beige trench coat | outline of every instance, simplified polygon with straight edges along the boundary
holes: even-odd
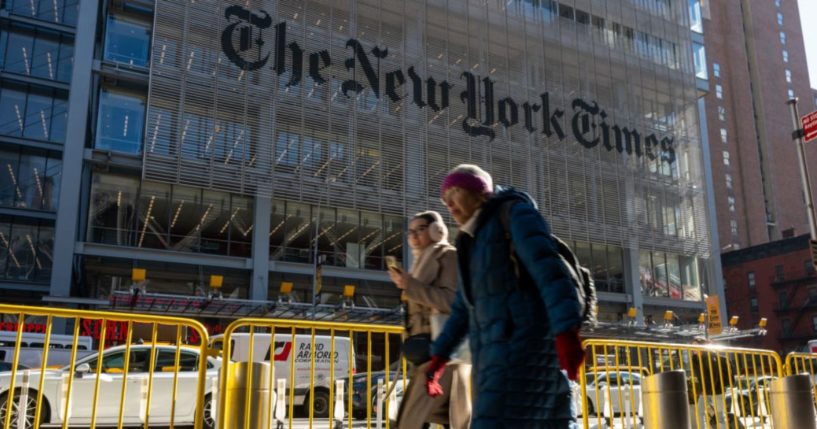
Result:
[[[422,364],[411,372],[411,381],[404,393],[398,414],[397,429],[421,429],[426,422],[449,425],[451,429],[466,429],[470,426],[471,410],[471,391],[470,387],[471,365],[455,360],[449,362],[440,381],[444,394],[435,398],[430,397],[427,392],[425,386],[426,373],[429,363]]]
[[[425,380],[428,363],[415,367],[410,374],[410,382],[403,396],[398,413],[397,429],[421,429],[426,422],[449,425],[453,429],[467,429],[470,423],[471,409],[471,396],[470,387],[471,365],[454,360],[448,364],[440,382],[445,394],[433,399],[426,393]],[[408,302],[408,312],[407,335],[431,333],[431,318],[438,314],[448,314],[454,299],[457,285],[457,260],[455,248],[449,245],[438,245],[434,256],[440,265],[436,278],[428,286],[411,277],[404,292]]]

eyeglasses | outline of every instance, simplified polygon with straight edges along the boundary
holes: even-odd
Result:
[[[413,229],[409,228],[407,232],[407,235],[412,236],[412,235],[417,236],[423,232],[428,228],[428,224],[424,225],[420,225],[417,229]]]
[[[456,194],[457,195],[461,190],[461,188],[457,187],[452,187],[448,189],[447,189],[443,196],[439,200],[444,204],[442,205],[448,206]]]

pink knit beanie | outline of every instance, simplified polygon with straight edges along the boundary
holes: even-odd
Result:
[[[491,194],[493,191],[493,183],[491,175],[476,165],[470,164],[460,164],[449,172],[444,179],[440,187],[441,195],[444,195],[447,190],[452,187],[458,187],[470,191],[482,194]]]

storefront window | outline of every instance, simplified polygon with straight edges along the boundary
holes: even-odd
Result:
[[[96,148],[129,153],[138,153],[141,149],[145,110],[145,97],[107,89],[103,89],[100,96],[99,105],[99,113],[97,121]]]
[[[105,59],[120,63],[143,67],[148,65],[150,42],[150,30],[149,25],[135,21],[129,20],[116,16],[109,16],[107,21],[104,56]]]

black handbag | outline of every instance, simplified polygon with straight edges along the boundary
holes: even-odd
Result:
[[[410,362],[415,365],[420,365],[431,360],[431,354],[430,350],[431,346],[431,334],[416,334],[405,339],[402,345],[402,352],[404,357]]]

